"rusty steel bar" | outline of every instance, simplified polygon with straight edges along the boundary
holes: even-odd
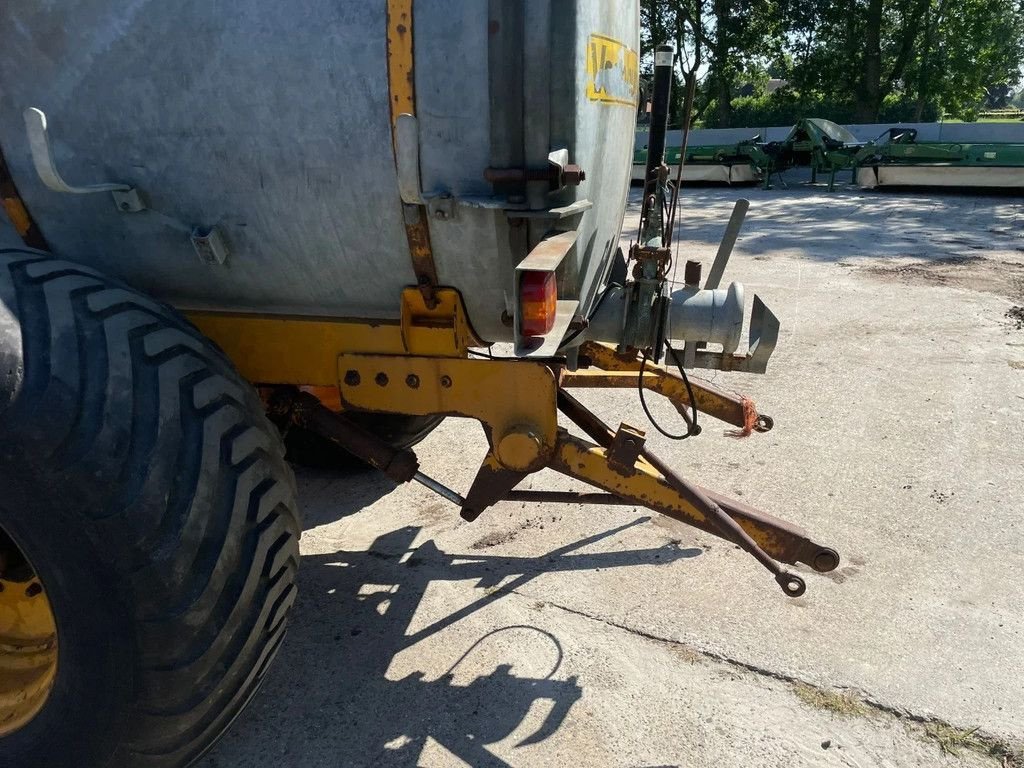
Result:
[[[659,479],[675,491],[691,512],[683,521],[734,542],[754,557],[771,573],[787,595],[795,597],[804,593],[805,585],[800,576],[784,571],[771,557],[787,562],[803,561],[817,570],[831,570],[839,564],[836,551],[810,543],[803,531],[736,502],[726,499],[726,505],[718,504],[718,494],[710,495],[681,477],[647,449],[643,449],[640,454],[646,466],[639,464],[633,470],[660,475]],[[615,435],[609,427],[570,395],[559,389],[558,408],[606,451]],[[649,506],[672,517],[676,517],[671,511],[655,506],[647,496],[628,496],[611,487],[594,482],[594,478],[581,476],[563,462],[561,470],[610,492]],[[615,472],[604,453],[605,464],[610,472]],[[772,556],[765,551],[765,544],[774,551]],[[747,522],[750,532],[743,526],[742,521]],[[735,511],[740,520],[735,519],[731,513]],[[785,552],[785,557],[779,557],[778,552]]]
[[[723,538],[732,541],[757,560],[769,571],[786,594],[791,597],[798,597],[805,592],[806,586],[802,578],[785,570],[769,556],[754,538],[718,504],[697,487],[683,478],[660,459],[645,449],[641,455],[652,467],[660,473],[666,482],[691,504],[701,509],[719,530],[718,534]]]
[[[397,483],[406,482],[415,478],[418,471],[418,461],[415,454],[409,449],[396,449],[374,434],[340,414],[325,407],[314,395],[289,387],[275,388],[267,404],[268,416],[277,423],[294,424],[321,435],[382,472]]]
[[[775,538],[772,547],[778,550],[784,550],[789,554],[778,559],[789,563],[800,562],[808,565],[817,572],[823,573],[835,570],[841,561],[837,550],[814,543],[802,528],[770,515],[744,503],[705,488],[700,488],[702,492],[716,503],[730,516],[746,528],[759,530],[760,539]]]
[[[466,504],[466,499],[455,491],[436,480],[417,470],[412,479],[461,508]]]
[[[755,531],[759,541],[772,541],[766,549],[782,554],[777,559],[789,563],[805,563],[818,572],[830,572],[839,566],[839,554],[833,549],[819,545],[808,538],[804,530],[752,507],[703,487],[699,487],[700,491],[714,501],[731,517],[741,524],[745,529]],[[513,490],[503,500],[533,503],[555,503],[605,505],[634,505],[636,501],[611,493],[597,493],[593,492]],[[651,506],[645,502],[643,506]],[[663,510],[655,508],[659,513]]]
[[[609,448],[614,438],[614,434],[607,425],[591,412],[577,400],[559,387],[557,394],[557,408],[563,413],[586,433],[590,437],[603,447]]]

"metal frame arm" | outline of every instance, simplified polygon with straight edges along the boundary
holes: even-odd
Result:
[[[560,385],[565,388],[635,388],[639,385],[667,398],[680,413],[692,406],[684,379],[662,366],[649,363],[643,367],[643,379],[639,378],[642,362],[634,357],[624,358],[616,354],[614,348],[595,342],[585,342],[580,349],[580,359],[599,371],[588,369],[561,372]],[[748,398],[731,394],[704,382],[690,378],[689,382],[697,408],[701,412],[739,428],[747,435],[751,431],[768,432],[774,423],[770,416],[759,414],[753,401]]]
[[[688,498],[641,457],[631,469],[623,470],[610,463],[607,449],[560,430],[556,450],[549,468],[592,485],[618,497],[620,502],[646,507],[711,534],[731,541],[693,499]],[[705,489],[699,489],[726,512],[771,558],[787,564],[803,563],[820,572],[827,572],[838,566],[838,556],[833,549],[814,543],[803,529]]]

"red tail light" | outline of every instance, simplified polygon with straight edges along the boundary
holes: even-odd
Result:
[[[557,286],[555,273],[547,271],[523,271],[520,280],[520,333],[525,336],[543,336],[552,330],[555,321],[557,308]]]

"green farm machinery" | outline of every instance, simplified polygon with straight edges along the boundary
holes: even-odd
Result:
[[[741,142],[692,146],[687,146],[682,181],[687,182],[720,182],[732,184],[755,182],[765,178],[772,165],[772,158],[766,153],[759,137],[755,137]],[[634,150],[632,181],[643,182],[649,149],[642,147]],[[667,147],[665,151],[665,161],[670,170],[670,176],[674,178],[683,154],[682,147]]]
[[[851,171],[851,181],[863,188],[886,186],[926,186],[969,188],[1024,188],[1024,142],[968,142],[920,140],[918,128],[893,126],[873,141],[862,141],[845,127],[821,118],[803,118],[797,122],[782,140],[765,142],[758,136],[737,143],[697,144],[687,146],[682,181],[741,183],[763,181],[765,189],[770,188],[771,173],[780,174],[794,167],[810,167],[812,184],[817,181],[819,174],[827,175],[829,191],[833,191],[839,171]],[[647,153],[646,148],[636,148],[634,155],[633,180],[642,180]],[[666,161],[672,175],[676,173],[682,154],[680,147],[666,148]]]
[[[972,143],[917,141],[917,130],[910,128],[892,128],[878,140],[863,147],[857,155],[856,182],[865,189],[881,186],[925,186],[999,188],[1024,188],[1024,143]]]

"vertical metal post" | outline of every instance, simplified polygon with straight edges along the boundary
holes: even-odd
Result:
[[[655,171],[664,161],[675,50],[673,45],[662,45],[657,47],[655,54],[654,81],[652,97],[652,112],[649,135],[644,194],[645,198],[655,192],[656,178]]]

